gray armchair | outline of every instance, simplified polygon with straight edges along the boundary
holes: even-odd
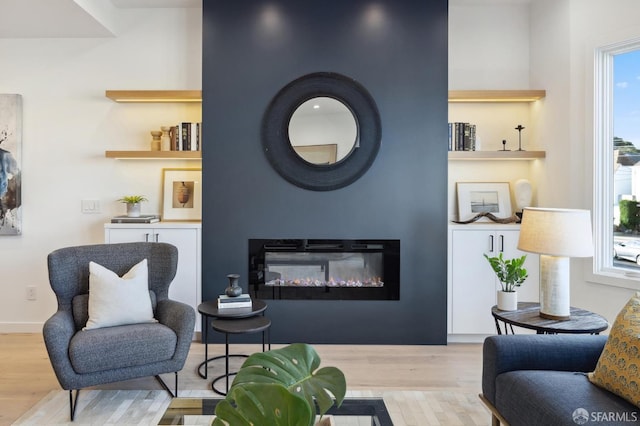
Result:
[[[58,311],[43,325],[44,340],[54,372],[62,388],[69,391],[71,420],[73,421],[80,388],[154,375],[173,397],[178,395],[178,372],[183,368],[193,337],[195,314],[193,307],[168,299],[168,289],[176,273],[178,253],[176,247],[165,243],[142,243],[104,244],[62,248],[54,251],[48,255],[49,280],[58,302]],[[158,322],[126,325],[86,330],[82,330],[88,319],[89,262],[93,261],[107,268],[121,276],[143,259],[148,260],[149,288],[154,315]],[[170,390],[158,374],[175,372],[175,395]],[[76,393],[74,400],[73,389]]]

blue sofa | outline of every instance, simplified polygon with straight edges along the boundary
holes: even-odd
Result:
[[[493,425],[505,424],[509,425],[544,426],[587,424],[622,425],[640,424],[640,408],[590,382],[586,373],[594,370],[608,336],[592,335],[536,335],[524,334],[491,336],[485,340],[483,347],[482,393],[479,397],[491,411]]]

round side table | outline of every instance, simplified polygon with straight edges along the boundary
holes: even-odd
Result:
[[[503,334],[499,322],[504,323],[504,334],[508,334],[508,325],[511,330],[511,334],[514,334],[513,326],[534,330],[539,334],[598,334],[609,327],[608,321],[600,315],[583,309],[572,307],[570,309],[570,319],[566,320],[553,320],[540,317],[539,312],[540,305],[538,303],[524,302],[519,302],[517,311],[505,311],[499,310],[496,305],[492,307],[491,312],[494,319],[498,334]]]
[[[223,356],[219,356],[208,358],[208,332],[210,325],[212,319],[225,319],[230,320],[254,317],[263,314],[267,308],[267,304],[263,300],[256,299],[252,301],[252,308],[228,308],[218,309],[217,300],[204,302],[198,306],[198,311],[205,319],[204,333],[205,353],[204,361],[198,366],[197,371],[198,375],[204,379],[208,379],[208,362],[217,359],[223,358]],[[246,357],[246,355],[232,355],[231,356],[239,356]],[[201,371],[204,365],[204,373]]]
[[[225,334],[225,374],[217,377],[213,380],[211,386],[213,391],[220,395],[226,396],[229,389],[229,377],[238,373],[236,372],[229,373],[229,334],[241,334],[262,333],[262,351],[265,352],[265,341],[271,344],[268,335],[271,322],[266,316],[254,316],[254,317],[235,319],[216,319],[212,321],[211,326],[214,330]],[[226,387],[224,392],[218,390],[215,386],[216,382],[223,378],[226,378]]]

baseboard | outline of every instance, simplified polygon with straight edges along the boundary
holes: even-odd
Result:
[[[44,322],[28,322],[22,323],[0,322],[0,333],[42,333],[43,326]]]
[[[447,343],[483,343],[484,341],[489,335],[473,334],[449,334],[447,337]]]

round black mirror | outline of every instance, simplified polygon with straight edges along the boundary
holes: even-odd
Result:
[[[363,175],[373,163],[379,149],[381,138],[380,117],[374,100],[365,88],[354,80],[339,74],[322,72],[306,75],[293,81],[280,90],[270,103],[263,118],[262,131],[263,148],[268,159],[276,171],[289,182],[304,188],[314,190],[333,190],[349,185]]]

